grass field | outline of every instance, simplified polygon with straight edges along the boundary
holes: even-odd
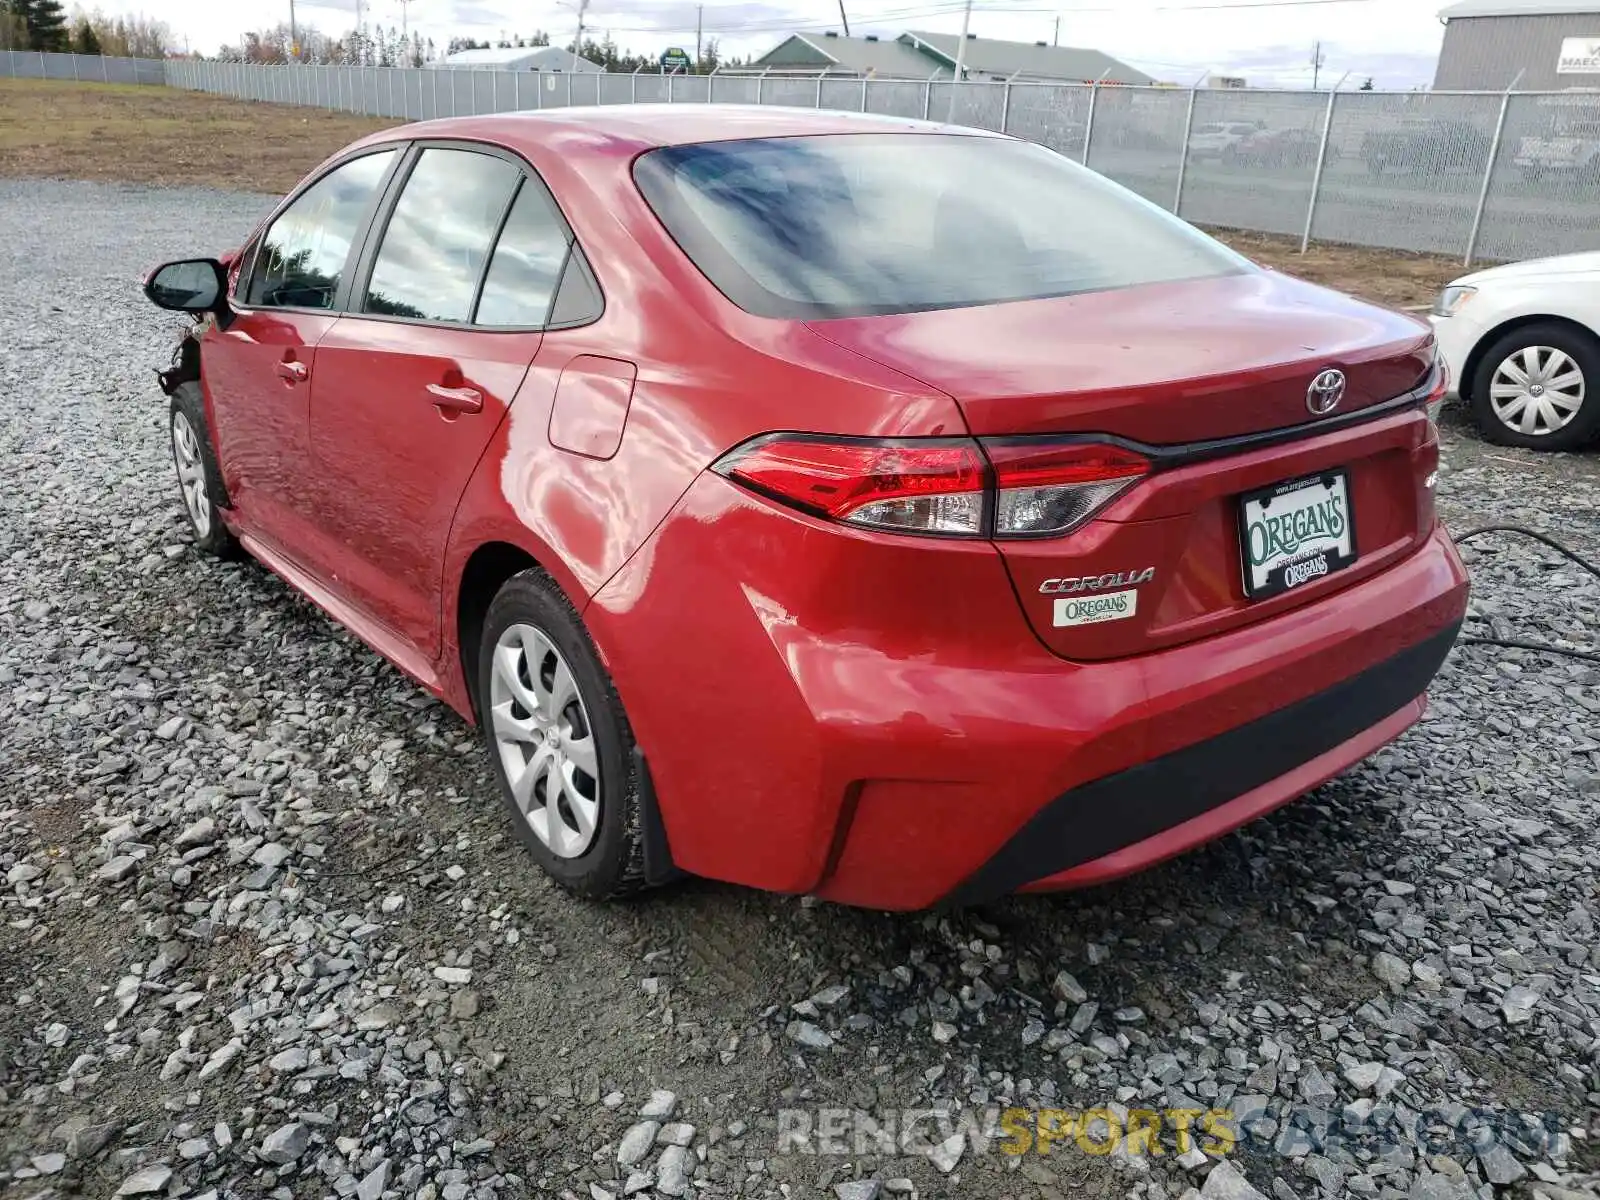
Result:
[[[0,80],[0,176],[76,178],[158,185],[195,185],[279,193],[287,191],[312,167],[351,140],[396,122],[300,107],[263,104],[151,86],[81,84],[68,81]],[[1320,243],[1302,256],[1294,239],[1218,229],[1217,236],[1263,264],[1390,305],[1412,307],[1428,304],[1441,286],[1462,271],[1458,260],[1438,256]]]

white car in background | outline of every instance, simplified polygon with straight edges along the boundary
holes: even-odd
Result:
[[[1456,394],[1464,401],[1485,437],[1499,444],[1554,451],[1577,450],[1600,437],[1600,251],[1511,263],[1467,274],[1447,285],[1435,300],[1430,318]]]

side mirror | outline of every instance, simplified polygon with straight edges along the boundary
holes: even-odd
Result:
[[[161,308],[196,313],[215,312],[223,305],[226,294],[226,269],[216,259],[191,259],[166,263],[152,271],[145,281],[143,290],[150,301]]]

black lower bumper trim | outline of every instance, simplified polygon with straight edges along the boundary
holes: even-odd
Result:
[[[1069,790],[1038,811],[1000,850],[944,900],[954,906],[976,903],[1008,894],[1029,883],[1098,859],[1180,824],[1279,777],[1370,728],[1424,692],[1451,649],[1460,627],[1459,623],[1339,684],[1220,735]]]

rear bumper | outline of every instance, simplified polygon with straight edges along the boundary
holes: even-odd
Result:
[[[650,545],[599,593],[583,615],[612,675],[651,773],[672,862],[691,874],[879,909],[916,909],[1021,889],[1080,885],[1134,870],[1219,834],[1311,788],[1397,735],[1422,712],[1419,700],[1465,613],[1468,577],[1442,528],[1382,570],[1335,592],[1243,627],[1149,653],[1097,662],[1066,661],[1044,648],[1027,625],[993,546],[898,537],[822,525],[709,475],[700,478]],[[1274,715],[1288,708],[1331,726],[1286,740]]]
[[[1232,730],[1066,792],[1037,812],[1003,847],[947,897],[949,904],[969,904],[1020,890],[1055,890],[1085,886],[1140,870],[1225,833],[1305,793],[1392,740],[1423,715],[1425,691],[1455,640],[1460,625],[1453,625],[1357,675]]]

